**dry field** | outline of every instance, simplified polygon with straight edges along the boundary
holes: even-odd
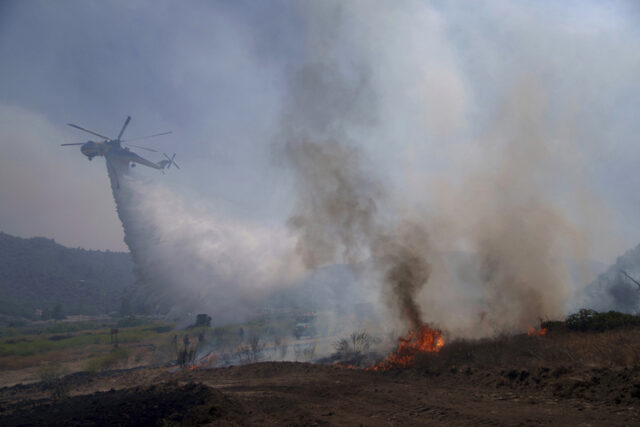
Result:
[[[28,384],[20,384],[0,389],[0,425],[192,425],[207,424],[230,425],[497,425],[638,425],[640,421],[640,328],[597,333],[561,332],[540,336],[505,336],[490,340],[453,342],[444,346],[438,354],[421,355],[413,368],[380,372],[309,363],[268,362],[214,369],[182,369],[166,366],[130,368],[93,373],[82,372]]]

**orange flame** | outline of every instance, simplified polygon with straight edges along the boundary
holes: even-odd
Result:
[[[536,329],[532,327],[529,327],[527,333],[530,336],[542,336],[546,335],[547,331],[547,329],[546,328]]]
[[[188,367],[188,369],[194,371],[198,369],[206,369],[211,368],[213,364],[217,361],[217,356],[212,353],[210,353],[210,354],[204,357],[194,365]]]
[[[347,365],[339,364],[340,363],[334,365],[336,366],[345,369],[362,369],[359,367],[351,364]]]
[[[368,369],[378,371],[406,368],[414,365],[416,356],[421,353],[425,353],[438,352],[445,343],[440,330],[429,328],[426,324],[422,324],[418,329],[409,331],[406,336],[399,339],[397,350],[393,353],[389,354],[385,360]]]

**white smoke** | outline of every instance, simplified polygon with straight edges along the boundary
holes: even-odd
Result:
[[[109,172],[114,197],[125,234],[125,241],[132,253],[138,284],[138,293],[145,301],[147,308],[154,312],[167,312],[176,319],[199,312],[208,313],[217,322],[237,321],[253,315],[272,291],[289,285],[300,278],[300,269],[290,250],[294,246],[283,229],[275,229],[257,224],[241,224],[217,219],[213,213],[204,208],[187,204],[179,197],[168,190],[137,175],[116,159],[111,162],[114,166]]]

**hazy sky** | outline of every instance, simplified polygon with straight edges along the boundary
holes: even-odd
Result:
[[[307,64],[325,63],[328,80],[334,72],[349,75],[351,69],[364,70],[375,110],[370,117],[359,118],[362,143],[371,163],[395,192],[406,197],[420,186],[420,197],[429,200],[428,187],[433,179],[454,180],[487,154],[473,143],[479,135],[486,136],[490,122],[510,88],[519,81],[531,79],[547,101],[546,115],[567,124],[552,135],[572,143],[556,144],[567,169],[580,168],[571,178],[587,189],[591,214],[579,216],[580,203],[567,206],[587,228],[599,229],[592,237],[602,247],[592,255],[606,262],[640,241],[640,167],[640,13],[636,2],[564,1],[483,1],[475,2],[379,1],[315,2],[307,1],[0,1],[0,231],[26,237],[43,235],[66,245],[98,249],[125,250],[103,159],[86,160],[76,147],[59,147],[62,142],[83,142],[91,137],[65,125],[68,121],[115,137],[127,115],[133,116],[126,138],[171,130],[174,134],[144,142],[150,146],[176,155],[182,169],[163,175],[154,170],[142,171],[191,203],[206,206],[221,217],[276,226],[284,223],[293,203],[290,177],[282,170],[276,143],[285,120],[296,122],[296,114],[282,115],[291,105],[288,92],[294,73]],[[160,160],[154,153],[139,152],[150,160]],[[559,172],[557,186],[565,185]]]

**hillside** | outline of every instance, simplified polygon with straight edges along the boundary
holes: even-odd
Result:
[[[125,289],[133,285],[134,279],[130,254],[114,252],[66,248],[53,240],[39,237],[26,239],[13,236],[0,232],[0,314],[33,317],[37,309],[50,311],[60,302],[65,314],[97,314],[119,309]]]

